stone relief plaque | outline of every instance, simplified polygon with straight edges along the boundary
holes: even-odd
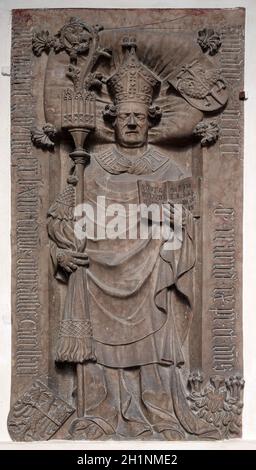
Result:
[[[12,64],[12,320],[12,389],[8,427],[12,439],[22,441],[56,439],[137,439],[180,440],[223,439],[241,436],[243,399],[242,316],[242,195],[243,167],[243,101],[244,19],[244,10],[157,10],[44,9],[13,11]]]

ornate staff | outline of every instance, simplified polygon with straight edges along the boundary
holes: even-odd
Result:
[[[96,122],[96,98],[92,88],[101,85],[99,74],[91,72],[101,54],[109,58],[111,56],[107,50],[99,48],[99,38],[98,34],[102,27],[91,27],[85,25],[90,34],[90,46],[85,66],[80,69],[77,65],[77,55],[70,56],[71,62],[67,75],[73,82],[74,89],[68,88],[63,91],[61,102],[61,110],[62,128],[67,129],[72,136],[76,148],[69,155],[75,165],[73,174],[76,178],[75,204],[78,205],[84,203],[84,171],[90,160],[90,154],[84,148],[87,137],[95,130]],[[86,267],[80,266],[70,275],[65,308],[65,317],[63,324],[69,338],[62,350],[62,359],[68,356],[69,360],[77,364],[77,417],[83,417],[85,410],[84,400],[85,394],[85,369],[84,364],[89,361],[95,361],[92,332],[89,309]],[[79,252],[86,247],[86,239],[83,248],[76,248]]]
[[[76,92],[71,94],[66,90],[63,97],[63,103],[65,107],[62,114],[62,127],[66,127],[72,136],[75,144],[75,150],[69,154],[75,166],[75,175],[77,179],[76,190],[76,205],[84,203],[84,170],[90,159],[89,153],[83,148],[87,137],[95,128],[95,98],[93,93],[81,92]],[[70,308],[75,311],[72,320],[74,324],[80,328],[81,338],[84,343],[80,349],[78,358],[73,358],[82,362],[77,364],[77,411],[78,417],[84,416],[84,371],[83,362],[95,359],[93,348],[93,343],[89,307],[87,288],[87,276],[85,267],[78,267],[77,270],[70,275],[69,284],[77,284],[73,290],[73,301],[75,304]],[[84,301],[84,308],[76,304],[76,293],[79,289],[79,285],[81,288],[80,295]]]

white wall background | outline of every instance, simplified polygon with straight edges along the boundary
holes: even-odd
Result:
[[[6,72],[10,63],[11,35],[11,9],[18,8],[87,8],[223,8],[246,7],[246,49],[245,72],[245,89],[249,98],[245,103],[245,148],[244,201],[244,290],[243,294],[244,308],[243,316],[244,322],[244,372],[246,383],[244,402],[243,425],[243,439],[223,442],[203,443],[198,442],[184,443],[145,442],[141,443],[108,443],[108,448],[160,448],[224,448],[252,448],[256,449],[256,290],[256,51],[256,0],[116,0],[60,0],[0,0],[0,71]],[[106,444],[97,442],[85,443],[56,442],[27,444],[21,444],[11,443],[7,430],[6,423],[9,406],[11,367],[11,310],[10,306],[11,290],[10,216],[10,198],[11,194],[10,175],[10,77],[0,74],[0,448],[69,448],[94,449],[106,448]]]

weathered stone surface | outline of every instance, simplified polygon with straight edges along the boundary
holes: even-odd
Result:
[[[12,69],[12,243],[13,269],[12,302],[13,321],[12,340],[13,355],[11,407],[7,425],[13,440],[68,439],[219,439],[241,436],[241,416],[243,404],[242,317],[242,192],[243,170],[243,103],[238,96],[243,89],[244,13],[242,9],[220,10],[137,10],[14,10],[13,15]]]

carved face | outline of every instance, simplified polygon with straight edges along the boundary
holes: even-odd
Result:
[[[148,120],[148,106],[141,103],[131,102],[121,103],[118,107],[117,112],[117,116],[114,124],[117,142],[124,147],[130,147],[134,148],[143,146],[147,140],[149,123]]]

